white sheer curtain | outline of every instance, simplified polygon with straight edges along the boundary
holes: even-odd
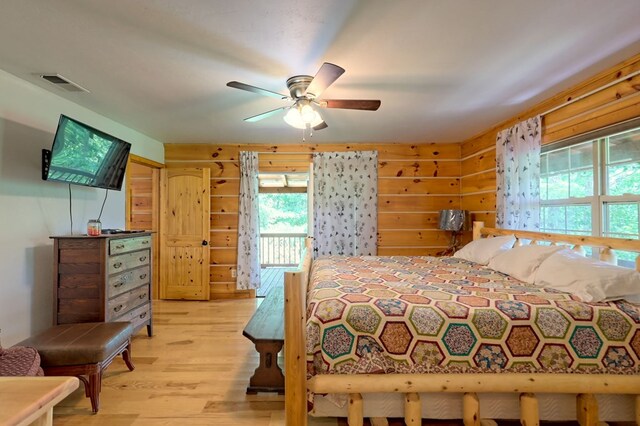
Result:
[[[500,228],[536,231],[540,229],[540,161],[541,139],[541,118],[538,116],[519,123],[511,128],[503,130],[498,133],[496,144],[496,175],[497,179],[496,220],[496,226]]]
[[[375,255],[377,251],[377,151],[358,151],[354,152],[336,152],[316,153],[313,157],[313,204],[314,222],[313,226],[314,248],[314,255]]]
[[[258,194],[259,190],[258,173],[258,153],[242,151],[239,154],[240,176],[239,213],[237,255],[237,290],[256,289],[260,287],[260,261],[259,242],[260,238],[259,225],[259,213]]]

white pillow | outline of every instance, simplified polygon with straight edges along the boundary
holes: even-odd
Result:
[[[489,238],[483,238],[470,242],[452,256],[458,258],[460,258],[484,265],[487,265],[492,258],[498,253],[511,248],[515,242],[516,238],[512,235]]]
[[[605,263],[592,258],[584,257],[569,249],[564,249],[547,258],[539,268],[535,280],[535,284],[574,294],[587,302],[597,302],[621,299],[626,299],[635,303],[640,303],[640,273],[634,270]]]
[[[528,245],[513,248],[505,251],[497,255],[489,262],[488,267],[511,276],[521,281],[533,284],[536,272],[543,261],[556,252],[563,249],[563,247],[555,246]]]

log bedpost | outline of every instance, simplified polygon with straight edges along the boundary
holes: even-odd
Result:
[[[479,399],[476,393],[468,392],[463,395],[463,420],[464,426],[480,426],[480,408]]]
[[[421,405],[419,393],[406,393],[405,396],[405,408],[404,406],[405,424],[408,426],[420,426],[422,423]]]
[[[592,394],[578,394],[576,398],[576,414],[578,422],[580,426],[597,426],[599,421],[598,418],[598,407],[596,397]]]
[[[363,412],[363,399],[361,394],[357,393],[353,394],[349,394],[348,407],[348,426],[363,426],[364,421]]]
[[[481,238],[481,229],[484,228],[484,222],[482,221],[474,221],[472,230],[473,236],[473,240],[477,240]]]
[[[538,401],[535,395],[531,393],[522,393],[520,396],[520,410],[521,426],[539,426],[540,423],[539,418],[539,408]]]
[[[307,426],[306,393],[306,355],[304,330],[306,313],[304,308],[302,289],[302,271],[285,272],[284,282],[285,290],[285,343],[284,347],[285,371],[285,426]]]
[[[285,372],[285,426],[307,426],[307,412],[306,347],[306,299],[307,287],[311,264],[311,247],[312,239],[308,238],[306,242],[306,248],[301,255],[303,259],[298,270],[284,273],[285,313],[285,341],[284,350]]]

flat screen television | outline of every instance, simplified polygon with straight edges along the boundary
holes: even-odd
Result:
[[[51,151],[43,150],[43,162],[42,179],[47,180],[108,189],[121,190],[131,144],[64,115],[61,115],[59,121]]]

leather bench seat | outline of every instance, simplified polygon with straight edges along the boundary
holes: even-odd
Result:
[[[35,348],[40,355],[42,368],[46,376],[76,376],[84,383],[86,396],[90,398],[93,412],[97,413],[99,409],[99,397],[103,373],[115,357],[121,354],[130,372],[135,368],[130,358],[133,327],[129,322],[102,322],[94,323],[65,324],[52,327],[19,343],[20,346],[27,346]]]
[[[111,322],[107,323],[92,323],[66,324],[53,327],[21,342],[19,346],[28,346],[36,348],[40,356],[42,367],[76,365],[97,363],[106,359],[115,352],[121,344],[129,339],[133,331],[133,326],[128,322]]]

